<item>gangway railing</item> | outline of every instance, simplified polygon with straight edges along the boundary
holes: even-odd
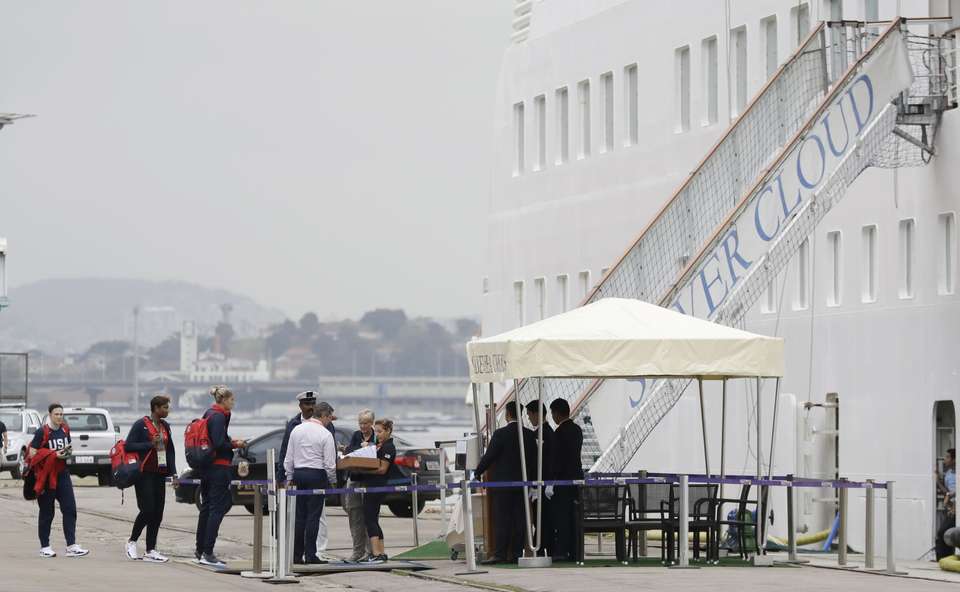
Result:
[[[806,38],[751,101],[614,266],[607,273],[581,304],[612,296],[634,298],[657,303],[668,290],[691,256],[709,237],[741,195],[763,175],[785,142],[802,127],[810,111],[816,107],[828,90],[830,82],[828,71],[829,58],[826,54],[825,24],[821,23]],[[546,399],[563,398],[573,404],[585,393],[593,393],[601,383],[588,379],[546,379],[544,383],[544,395]],[[521,381],[518,388],[522,404],[538,398],[531,382]],[[582,406],[574,410],[579,422],[590,413]],[[499,410],[513,396],[509,394],[498,403]]]
[[[847,188],[867,166],[897,166],[900,158],[904,164],[918,164],[901,147],[905,140],[896,127],[911,99],[910,91],[915,81],[902,20],[895,21],[853,62],[809,118],[801,131],[786,145],[760,181],[751,188],[682,271],[659,304],[726,325],[737,325],[781,272],[822,217],[843,197]],[[622,470],[656,426],[682,396],[689,380],[662,380],[648,386],[648,395],[621,431],[606,448],[592,471]],[[909,125],[928,126],[940,119],[937,112],[934,119],[923,121],[910,120]],[[922,154],[933,155],[931,150],[920,149],[920,163],[926,162]],[[925,107],[915,111],[922,115],[929,109]]]

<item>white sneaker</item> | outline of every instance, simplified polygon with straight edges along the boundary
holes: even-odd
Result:
[[[342,558],[332,555],[322,551],[318,551],[317,555],[318,559],[329,562],[338,562],[342,561]]]
[[[89,554],[89,550],[84,549],[77,544],[67,546],[65,554],[66,557],[81,557],[85,556]]]
[[[161,554],[157,550],[152,550],[143,555],[143,560],[149,562],[156,562],[163,563],[169,561],[169,558]]]
[[[141,557],[138,555],[137,544],[135,541],[127,541],[125,545],[125,549],[127,557],[132,560],[137,560]]]
[[[41,557],[46,558],[52,558],[57,556],[56,552],[50,547],[49,546],[41,548],[40,553]]]

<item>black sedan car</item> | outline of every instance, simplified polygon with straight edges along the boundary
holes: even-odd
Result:
[[[405,478],[401,480],[391,481],[390,485],[406,485],[410,483],[410,475],[416,471],[419,485],[440,484],[440,463],[447,461],[436,449],[415,447],[401,438],[393,436],[397,451],[396,464]],[[249,441],[246,448],[236,452],[233,463],[233,480],[267,480],[267,451],[274,448],[279,453],[284,431],[280,428],[266,433]],[[383,502],[397,517],[412,517],[412,502],[410,493],[397,493],[387,494]],[[176,483],[174,487],[176,502],[200,505],[199,485]],[[253,488],[244,486],[232,486],[232,503],[242,505],[251,513],[255,511]],[[353,431],[345,428],[336,427],[336,439],[338,447],[344,447],[348,444]],[[439,498],[439,492],[419,492],[417,513],[423,510],[426,501]],[[328,495],[325,500],[326,505],[341,506],[340,495]],[[242,462],[247,464],[248,473],[241,478],[239,471]],[[184,479],[192,479],[192,469],[188,469],[179,476]],[[339,485],[344,485],[346,476],[338,472]]]

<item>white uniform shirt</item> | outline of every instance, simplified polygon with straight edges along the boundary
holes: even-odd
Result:
[[[296,468],[308,468],[326,470],[331,486],[336,486],[336,447],[334,438],[328,429],[318,419],[312,418],[303,422],[292,430],[283,464],[287,475],[292,477]]]

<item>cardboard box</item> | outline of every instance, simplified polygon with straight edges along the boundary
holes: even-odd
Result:
[[[349,457],[343,457],[345,458],[338,459],[336,468],[339,470],[375,470],[379,468],[379,459],[373,458]]]

